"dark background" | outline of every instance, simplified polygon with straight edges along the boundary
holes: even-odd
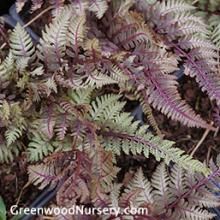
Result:
[[[4,15],[2,14],[7,14],[10,7],[12,5],[15,3],[15,0],[0,0],[0,16]]]

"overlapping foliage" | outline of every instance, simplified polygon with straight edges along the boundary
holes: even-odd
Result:
[[[39,42],[34,42],[23,27],[18,24],[10,35],[9,47],[4,52],[0,66],[0,162],[9,162],[22,151],[26,152],[29,163],[33,163],[28,169],[30,181],[42,188],[48,185],[61,185],[57,193],[57,205],[69,207],[74,204],[89,204],[95,207],[125,207],[129,206],[148,207],[150,213],[142,219],[212,219],[213,215],[204,208],[218,206],[220,202],[209,190],[218,190],[212,183],[219,180],[219,169],[211,163],[211,170],[202,163],[188,155],[171,141],[163,139],[152,113],[152,108],[157,109],[173,120],[178,121],[186,126],[216,130],[191,108],[178,92],[178,82],[174,72],[179,69],[179,65],[183,65],[185,74],[195,79],[200,87],[216,104],[220,105],[220,76],[218,70],[218,50],[215,44],[217,37],[212,42],[208,38],[210,31],[202,19],[193,14],[194,7],[180,0],[155,1],[137,0],[100,0],[54,1],[48,1],[52,8],[52,22],[45,24]],[[117,162],[121,154],[149,158],[152,154],[157,161],[164,160],[157,168],[150,181],[146,179],[140,168],[129,183],[118,183],[117,176],[119,169]],[[157,134],[152,133],[148,125],[141,124],[128,112],[124,112],[128,97],[139,102]],[[32,11],[38,10],[45,2],[32,0]],[[21,11],[26,1],[17,0],[17,9]],[[120,216],[120,219],[125,219],[129,216]],[[105,218],[114,219],[113,215]],[[135,215],[129,218],[135,220]]]

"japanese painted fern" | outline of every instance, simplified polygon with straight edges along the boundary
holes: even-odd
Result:
[[[193,14],[194,7],[180,0],[153,1],[139,0],[78,0],[68,1],[52,0],[48,1],[32,0],[31,12],[39,10],[41,6],[50,4],[52,12],[38,42],[34,42],[23,27],[18,24],[11,33],[8,47],[1,53],[0,75],[0,162],[11,162],[21,151],[25,151],[29,164],[29,181],[42,188],[48,185],[60,185],[56,197],[56,205],[68,207],[75,204],[82,204],[98,207],[124,207],[133,206],[149,208],[146,216],[119,216],[120,219],[174,220],[179,219],[212,219],[214,215],[205,209],[218,206],[220,202],[210,191],[218,191],[213,181],[219,181],[219,168],[212,163],[209,168],[201,162],[188,155],[171,141],[163,139],[152,112],[152,108],[159,110],[168,117],[190,127],[203,128],[209,130],[217,130],[200,116],[179,94],[177,78],[174,73],[183,64],[185,74],[195,79],[201,88],[216,104],[220,105],[220,78],[218,68],[218,50],[216,46],[218,37],[212,38],[214,45],[208,38],[210,32],[202,19]],[[140,168],[129,182],[119,183],[117,177],[119,170],[118,163],[121,155],[128,155],[133,158],[141,158],[145,160],[153,155],[156,161],[162,161],[149,181],[144,175],[145,171]],[[135,119],[126,109],[127,99],[138,100],[157,134],[152,133],[150,126]],[[17,9],[22,10],[27,0],[17,0]],[[103,219],[119,219],[113,216],[103,216]],[[84,219],[81,215],[76,219]]]

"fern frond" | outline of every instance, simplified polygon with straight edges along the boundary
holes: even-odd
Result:
[[[117,81],[119,83],[124,83],[128,81],[129,79],[128,75],[127,77],[126,75],[120,67],[116,65],[112,65],[111,69],[110,70],[110,76],[111,76],[113,80]]]
[[[119,170],[118,168],[114,166],[113,160],[113,156],[111,152],[106,152],[100,147],[98,147],[95,151],[94,153],[92,165],[92,177],[93,175],[92,181],[94,181],[94,184],[100,185],[105,189],[110,186],[112,185],[113,181]]]
[[[54,146],[48,142],[43,140],[40,136],[34,136],[31,140],[29,144],[28,145],[28,150],[27,148],[28,153],[28,157],[29,161],[35,162],[36,161],[42,160],[45,156],[49,155],[50,153],[54,151]]]
[[[219,169],[213,171],[210,175],[205,177],[201,175],[197,178],[195,178],[196,174],[189,171],[183,171],[181,176],[185,186],[182,190],[182,193],[180,190],[177,195],[176,192],[178,191],[170,189],[173,196],[173,200],[170,204],[165,207],[165,212],[161,213],[162,217],[166,211],[165,215],[170,216],[170,212],[173,208],[172,218],[170,219],[174,219],[178,216],[188,219],[211,219],[215,216],[202,207],[208,207],[212,205],[216,206],[218,202],[219,204],[219,199],[215,197],[209,191],[212,187],[211,183],[219,174]],[[203,195],[203,196],[207,195],[206,199],[202,201],[199,195]],[[179,171],[175,168],[173,176]],[[173,177],[171,177],[172,182]],[[173,170],[170,171],[173,172]]]
[[[101,19],[104,14],[106,11],[108,7],[106,0],[90,0],[90,3],[89,10],[95,13],[97,17],[97,18]]]
[[[5,66],[4,68],[3,62],[2,64],[0,60],[0,82],[2,82],[2,83],[6,81],[9,77],[7,76],[7,72]]]
[[[135,201],[137,198],[141,190],[140,188],[133,188],[135,189],[131,190],[128,192],[123,193],[120,198],[119,203],[120,207],[128,207],[132,205],[133,201]]]
[[[55,116],[53,110],[53,106],[48,106],[48,108],[45,108],[44,113],[43,111],[43,116],[39,123],[40,123],[39,128],[41,130],[42,134],[44,134],[49,140],[53,137],[54,133],[54,128],[56,121]]]
[[[211,34],[211,38],[212,42],[216,45],[219,50],[220,46],[220,25],[216,25],[214,28],[214,29]]]
[[[16,128],[18,127],[11,126],[6,130],[5,135],[5,137],[7,142],[7,146],[9,146],[14,143],[17,139],[21,137],[24,129],[24,127]]]
[[[187,12],[191,12],[191,6],[186,3],[183,3],[183,1],[176,1],[171,0],[160,3],[159,2],[151,9],[150,7],[146,8],[151,15],[148,19],[150,22],[154,23],[156,32],[160,35],[163,35],[163,42],[169,47],[174,48],[175,54],[185,60],[185,74],[195,78],[198,83],[203,91],[206,91],[210,98],[211,99],[215,99],[219,104],[220,96],[220,78],[216,70],[216,63],[217,53],[213,50],[214,46],[207,42],[204,37],[198,34],[198,32],[202,31],[204,35],[208,35],[208,30],[204,23],[197,19],[197,17],[192,15],[189,20],[185,14],[185,19],[176,20],[176,14],[182,15],[180,14]],[[212,56],[207,57],[206,53],[207,49],[212,52]],[[188,39],[188,45],[185,43],[181,45],[181,40],[185,40]],[[195,49],[188,50],[189,45]],[[166,16],[165,20],[160,18]],[[169,9],[166,9],[166,5],[168,6]],[[178,8],[178,4],[182,6]],[[177,7],[174,6],[177,4]],[[204,44],[201,42],[204,41]]]
[[[151,181],[152,182],[152,186],[155,188],[154,193],[155,196],[154,197],[155,201],[161,201],[161,203],[159,204],[155,204],[158,209],[159,209],[158,211],[166,207],[172,202],[173,202],[173,198],[172,194],[169,189],[170,181],[166,168],[164,163],[161,163],[153,174]]]
[[[83,203],[87,201],[91,195],[91,191],[89,190],[88,181],[90,182],[91,178],[91,159],[89,159],[87,154],[78,152],[78,158],[72,160],[71,162],[71,166],[67,170],[68,174],[67,174],[69,177],[65,179],[64,183],[61,187],[57,194],[57,201],[58,205],[63,205],[68,206],[73,205],[77,202]],[[79,171],[78,172],[74,172],[75,168]],[[70,170],[72,166],[73,170]],[[68,171],[72,172],[70,173],[70,175]]]
[[[111,25],[105,28],[109,28],[109,31],[107,32],[109,36],[116,45],[118,45],[126,50],[128,50],[132,49],[136,47],[142,43],[146,43],[144,44],[149,45],[149,41],[150,42],[154,44],[159,44],[155,38],[156,38],[150,27],[145,23],[143,18],[139,13],[133,12],[128,12],[126,15],[126,19],[122,21],[119,17],[119,22],[117,22],[117,25],[113,26]]]
[[[156,108],[169,117],[174,120],[177,120],[186,125],[190,127],[198,127],[209,128],[214,129],[209,125],[198,115],[194,112],[192,108],[185,103],[181,98],[177,90],[176,83],[177,85],[176,77],[171,75],[166,75],[159,73],[155,73],[154,75],[150,74],[148,76],[150,80],[149,83],[149,87],[147,90],[148,98],[148,102],[155,108]]]
[[[212,208],[213,207],[218,207],[219,205],[219,201],[217,197],[216,199],[216,196],[212,194],[210,194],[210,192],[206,189],[201,189],[200,192],[196,192],[189,196],[188,198],[189,204],[197,204],[202,207]]]
[[[160,5],[158,2],[159,7],[161,11],[161,15],[163,16],[169,13],[175,13],[184,12],[194,9],[194,7],[188,4],[183,0],[169,0],[167,1],[163,1]]]
[[[72,89],[68,90],[68,96],[75,102],[73,103],[80,104],[89,104],[91,99],[91,95],[94,89],[94,88],[90,87],[92,88],[82,89],[74,90]]]
[[[70,20],[71,12],[68,8],[66,8],[62,10],[62,14],[55,19],[53,21],[49,26],[46,26],[45,30],[42,34],[42,38],[40,40],[40,45],[38,45],[39,53],[39,58],[43,60],[46,65],[52,70],[57,69],[60,64],[61,60],[65,53],[66,43],[67,41],[66,36]]]
[[[29,177],[29,181],[33,183],[34,185],[38,185],[39,189],[43,189],[44,188],[48,185],[54,180],[56,179],[56,177],[57,171],[53,165],[41,164],[37,165],[33,165],[29,166],[28,171]]]
[[[190,169],[195,171],[204,172],[206,175],[210,171],[200,162],[194,159],[183,151],[178,148],[173,147],[174,143],[171,141],[163,140],[157,136],[153,136],[150,132],[147,131],[148,126],[140,126],[138,121],[132,122],[133,118],[127,113],[122,113],[117,115],[109,125],[108,123],[108,128],[104,129],[100,132],[103,137],[103,142],[105,146],[106,150],[110,150],[117,154],[120,154],[121,150],[127,154],[131,153],[135,155],[144,153],[142,154],[148,158],[150,153],[154,155],[157,160],[164,159],[167,164],[171,161],[175,162],[180,166],[186,169]]]
[[[78,49],[81,45],[82,46],[86,36],[86,29],[85,24],[86,20],[85,15],[81,15],[83,16],[73,17],[70,21],[70,25],[68,29],[68,46],[69,46],[74,49],[75,52],[78,53]]]
[[[134,91],[134,93],[139,101],[140,101],[140,105],[142,106],[143,111],[146,115],[149,123],[153,128],[156,133],[161,137],[163,136],[154,117],[150,104],[149,104],[147,99],[146,101],[147,94],[146,96],[145,91]]]
[[[84,48],[89,51],[97,52],[101,52],[101,48],[99,39],[97,38],[91,38],[93,39],[88,39],[86,40]]]
[[[182,194],[186,192],[187,186],[187,182],[185,178],[185,170],[181,168],[178,166],[174,165],[172,168],[172,171],[170,175],[170,188],[174,194],[178,197]]]
[[[68,127],[67,120],[67,116],[66,114],[62,114],[58,119],[56,123],[55,129],[54,129],[59,140],[63,140],[65,137]]]
[[[20,149],[19,144],[7,146],[6,144],[2,143],[0,143],[0,163],[11,163],[14,159],[14,157],[18,156],[19,152]]]
[[[76,204],[77,200],[77,199],[82,203],[86,201],[89,197],[90,196],[90,192],[86,183],[86,180],[82,177],[76,173],[73,173],[65,182],[60,189],[57,194],[57,203],[60,204],[64,205],[68,207],[68,206]],[[71,193],[71,194],[69,193],[70,191]]]
[[[212,219],[215,215],[205,209],[211,206],[215,206],[219,204],[219,198],[215,197],[209,190],[213,187],[209,184],[211,180],[219,175],[219,169],[207,177],[202,176],[198,179],[194,178],[195,174],[189,171],[184,170],[176,166],[168,168],[162,162],[156,169],[152,176],[151,181],[144,177],[143,172],[139,170],[134,176],[128,184],[125,184],[125,189],[123,194],[119,197],[119,201],[126,202],[125,193],[132,203],[133,201],[138,207],[148,207],[147,218],[158,219],[165,219],[176,220],[177,218],[181,219],[194,220]],[[189,184],[189,178],[195,179]],[[134,201],[141,201],[146,203],[137,203]],[[128,201],[125,205],[129,205]]]
[[[50,90],[49,94],[50,93],[54,92],[57,93],[57,85],[55,81],[54,76],[53,76],[49,78],[48,78],[44,84],[45,84],[48,89],[49,92]]]
[[[66,101],[64,101],[60,103],[60,107],[66,112],[75,117],[80,117],[86,114],[89,110],[89,106],[85,104],[79,105],[77,105],[74,103]]]
[[[180,202],[179,207],[180,207],[179,209],[177,208],[175,213],[174,213],[172,217],[174,220],[177,216],[181,216],[186,219],[199,220],[206,220],[213,219],[216,215],[200,208],[196,206],[190,205],[186,202]]]
[[[105,86],[103,85],[116,84],[117,82],[117,81],[110,77],[101,73],[96,70],[90,74],[85,81],[85,82],[82,83],[81,87],[92,87],[99,88]]]
[[[127,71],[131,71],[133,75],[129,75],[130,81],[133,82],[137,91],[141,91],[141,96],[144,101],[150,104],[169,117],[174,120],[176,120],[190,127],[197,127],[208,128],[214,130],[214,128],[209,125],[198,115],[192,109],[186,102],[182,100],[178,92],[176,77],[170,74],[169,69],[172,73],[177,67],[177,57],[179,54],[172,56],[161,48],[163,44],[165,49],[169,44],[165,41],[163,43],[163,37],[159,37],[155,39],[156,32],[149,37],[146,30],[141,32],[139,32],[146,35],[145,44],[136,35],[140,34],[136,31],[136,23],[144,22],[142,17],[138,14],[130,13],[127,18],[122,20],[116,27],[109,24],[106,28],[109,28],[108,35],[116,45],[130,51],[131,55],[125,61],[125,67]],[[152,14],[152,19],[155,23],[160,31],[164,32],[160,29],[164,25],[164,29],[168,31],[167,25],[170,23],[174,26],[173,31],[179,30],[182,31],[182,29],[179,29],[170,21],[165,22],[165,25],[161,20],[156,23],[158,16],[157,12],[161,13],[159,6],[151,6],[158,10],[158,11],[151,12],[149,8],[149,13]],[[184,3],[181,1],[177,6],[181,10]],[[170,3],[166,3],[170,6],[174,4],[175,9],[175,2],[173,1]],[[170,42],[173,35],[170,32]],[[149,45],[149,40],[153,46]],[[191,35],[186,33],[182,35]],[[161,27],[157,23],[161,23]],[[188,10],[187,7],[183,10]],[[194,22],[193,25],[197,26]],[[160,48],[157,47],[161,44]],[[205,79],[203,83],[206,83]],[[166,11],[166,6],[164,10]]]
[[[214,51],[215,47],[210,41],[203,39],[198,39],[198,37],[192,36],[189,36],[185,37],[179,40],[179,43],[178,43],[181,48],[190,49],[199,48],[201,48],[204,47],[202,48],[213,49]]]
[[[15,59],[12,53],[12,51],[10,51],[5,59],[1,64],[1,69],[2,73],[1,71],[2,77],[0,74],[0,79],[5,80],[9,80],[14,73],[15,65]]]
[[[125,104],[126,103],[121,102],[117,102],[120,97],[119,95],[114,95],[108,94],[110,95],[105,95],[98,98],[93,102],[91,103],[92,109],[90,112],[90,113],[92,120],[97,121],[102,123],[106,123],[106,121],[111,120],[113,120],[117,114],[121,111]]]
[[[2,119],[7,121],[8,119],[9,121],[9,118],[11,114],[10,115],[11,111],[10,108],[11,110],[11,108],[9,104],[5,99],[2,103],[2,105],[0,105],[0,111],[1,109],[0,114],[0,115]]]
[[[119,203],[118,199],[119,201],[119,197],[121,190],[122,184],[113,184],[111,189],[110,192],[110,200],[111,202],[110,207],[114,207],[118,208],[119,207]]]
[[[34,76],[32,77],[36,76],[40,76],[44,74],[44,70],[43,66],[40,66],[38,67],[32,71],[30,72],[31,76]]]
[[[146,62],[150,68],[148,66],[144,71],[143,77],[146,81],[146,87],[147,91],[140,88],[145,86],[142,81],[138,82],[140,89],[135,93],[141,93],[141,97],[145,100],[144,103],[148,102],[155,108],[156,108],[169,117],[174,120],[177,120],[188,126],[195,127],[210,127],[203,119],[192,110],[192,108],[183,101],[180,96],[177,89],[177,84],[176,77],[172,75],[169,75],[163,72],[161,68],[161,62],[159,66],[157,61],[156,63],[155,59],[164,59],[153,52],[155,51],[150,51],[144,50],[140,51],[138,47],[135,52],[142,59],[142,63],[146,66]],[[154,64],[151,68],[152,62]]]
[[[23,75],[25,75],[26,70],[28,66],[28,64],[29,58],[27,57],[22,57],[17,60],[16,61],[16,69]]]
[[[64,6],[64,0],[49,0],[50,4],[54,7],[53,13],[52,13],[54,17],[59,16],[60,16],[60,15],[62,12],[62,10]]]
[[[33,59],[35,54],[35,48],[30,37],[23,27],[18,23],[15,28],[10,37],[10,45],[12,53],[14,56],[15,57],[24,57]]]
[[[139,168],[132,180],[133,181],[129,182],[128,187],[127,185],[128,192],[136,188],[137,189],[141,189],[141,190],[138,195],[138,196],[135,200],[135,204],[139,207],[140,207],[145,204],[153,204],[154,201],[155,191],[154,192],[150,182],[145,178],[143,172],[141,168]]]
[[[220,100],[220,80],[219,76],[215,73],[213,68],[209,69],[211,68],[208,63],[202,60],[194,61],[193,60],[195,56],[194,54],[186,54],[184,51],[177,47],[175,47],[178,52],[187,57],[188,60],[184,66],[185,68],[185,74],[195,78],[198,83],[200,84],[202,91],[206,91],[212,101],[214,98],[219,104]],[[203,56],[201,53],[199,54]]]
[[[13,123],[19,128],[21,129],[25,129],[23,128],[26,127],[26,120],[25,120],[23,112],[21,106],[20,107],[19,103],[14,103],[12,104],[11,105],[11,115]]]

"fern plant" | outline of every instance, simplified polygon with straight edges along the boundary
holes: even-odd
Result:
[[[190,167],[194,170],[207,173],[208,169],[198,161],[187,155],[181,150],[173,146],[174,142],[162,139],[152,134],[146,125],[141,126],[139,121],[134,121],[134,118],[129,113],[123,112],[124,102],[119,101],[120,95],[108,94],[92,99],[92,93],[97,93],[93,89],[89,89],[69,90],[69,101],[63,101],[51,109],[51,116],[45,120],[39,119],[31,122],[33,128],[29,130],[31,138],[31,141],[27,149],[29,152],[31,161],[36,161],[41,160],[51,152],[60,152],[65,147],[64,151],[73,149],[78,150],[92,150],[94,145],[102,145],[103,150],[112,152],[113,155],[119,155],[123,152],[127,154],[139,155],[143,155],[148,158],[150,153],[154,155],[157,160],[164,159],[168,165],[171,160],[175,162],[186,169]],[[65,146],[64,139],[68,139],[67,144],[70,146]]]
[[[21,152],[27,154],[29,181],[42,189],[49,185],[59,185],[55,205],[69,207],[76,204],[83,204],[95,207],[126,207],[134,205],[138,207],[148,207],[149,213],[139,219],[163,220],[167,219],[212,219],[214,215],[207,211],[207,207],[219,206],[219,200],[210,193],[218,188],[211,183],[219,180],[219,168],[211,162],[209,167],[186,153],[172,141],[164,139],[154,117],[152,109],[157,109],[168,117],[179,122],[185,126],[217,131],[215,127],[199,115],[179,94],[177,78],[174,73],[183,64],[185,74],[196,80],[202,91],[206,93],[213,102],[220,106],[220,78],[218,70],[218,54],[217,41],[210,37],[210,31],[200,17],[193,14],[195,7],[180,0],[153,1],[139,0],[95,0],[55,1],[31,0],[31,12],[35,12],[42,6],[48,6],[51,11],[40,36],[39,42],[35,42],[19,23],[9,34],[8,46],[2,48],[0,68],[0,163],[9,163]],[[120,169],[118,162],[122,154],[146,159],[152,156],[157,162],[162,161],[149,181],[145,176],[142,168],[138,169],[136,174],[131,178],[129,183],[119,181],[117,177]],[[139,102],[151,125],[138,121],[126,109],[126,105],[131,99]],[[22,11],[27,0],[17,0],[17,10]],[[120,216],[120,219],[136,219],[140,216]],[[115,219],[112,215],[106,219]]]
[[[219,180],[219,169],[211,160],[210,165],[213,173],[207,177],[183,169],[175,165],[169,169],[163,163],[159,164],[152,176],[151,181],[146,178],[141,168],[128,180],[121,183],[114,182],[114,177],[119,170],[111,163],[112,155],[99,150],[93,153],[95,160],[90,161],[89,158],[80,152],[77,152],[77,160],[72,160],[72,155],[69,151],[68,156],[63,154],[57,155],[46,159],[44,164],[30,166],[29,171],[30,181],[42,188],[49,184],[57,183],[58,179],[64,181],[63,185],[59,188],[56,199],[56,205],[62,207],[70,207],[78,203],[78,199],[81,204],[88,205],[99,208],[108,208],[112,207],[124,209],[128,207],[147,208],[148,212],[140,215],[125,214],[121,213],[117,216],[112,215],[102,216],[102,219],[138,219],[166,220],[186,219],[212,219],[215,215],[207,209],[211,207],[218,207],[220,202],[218,197],[213,194],[219,192],[219,186],[216,184]],[[70,162],[72,166],[80,172],[74,172],[68,177],[63,177],[67,172]],[[69,159],[63,171],[56,165],[65,160]],[[82,172],[81,166],[86,168]],[[66,216],[67,220],[73,218]],[[57,219],[62,219],[58,215]]]

